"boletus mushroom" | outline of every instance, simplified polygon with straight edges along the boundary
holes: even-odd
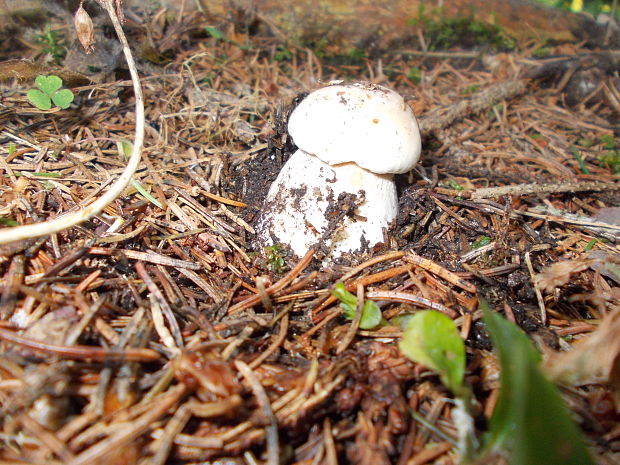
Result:
[[[383,86],[360,82],[352,84],[327,86],[311,93],[293,110],[288,123],[288,130],[298,149],[288,160],[271,186],[257,224],[258,243],[263,246],[278,243],[287,244],[297,256],[303,256],[309,249],[318,245],[327,246],[329,258],[336,258],[345,253],[372,246],[384,240],[384,231],[398,214],[398,202],[393,174],[410,171],[419,159],[421,143],[418,125],[412,110],[399,94]]]

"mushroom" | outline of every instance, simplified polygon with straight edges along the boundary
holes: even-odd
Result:
[[[326,244],[331,259],[384,241],[384,230],[398,215],[398,201],[393,174],[410,171],[419,159],[421,143],[418,125],[412,110],[399,94],[382,86],[366,83],[355,83],[346,85],[331,85],[312,92],[294,110],[289,119],[288,130],[298,149],[288,160],[269,189],[264,206],[257,223],[257,237],[260,245],[278,243],[287,244],[297,256],[302,256],[315,245]]]

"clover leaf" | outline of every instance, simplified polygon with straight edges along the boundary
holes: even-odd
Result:
[[[52,95],[52,100],[55,105],[63,109],[69,108],[74,99],[74,94],[68,89],[63,89],[56,92]]]
[[[52,75],[46,76],[40,75],[35,79],[35,83],[40,90],[44,93],[50,96],[59,89],[61,88],[62,84],[62,80],[59,76]]]
[[[52,105],[51,98],[47,95],[37,89],[30,89],[27,93],[27,97],[30,103],[37,108],[41,110],[49,110]]]
[[[45,111],[51,109],[53,103],[58,107],[65,109],[70,106],[74,98],[74,94],[68,89],[61,89],[62,85],[62,80],[59,76],[51,75],[48,76],[40,75],[35,79],[36,89],[30,89],[27,93],[27,98],[31,104],[40,110]]]

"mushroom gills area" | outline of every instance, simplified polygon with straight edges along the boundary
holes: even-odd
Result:
[[[332,166],[301,150],[297,150],[289,159],[270,188],[256,228],[259,245],[264,246],[279,243],[288,245],[296,255],[302,256],[313,246],[329,249],[329,254],[334,257],[383,242],[383,230],[396,218],[398,211],[398,201],[392,175],[377,175],[350,163]]]

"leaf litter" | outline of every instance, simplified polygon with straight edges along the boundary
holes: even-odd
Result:
[[[479,403],[478,423],[487,421],[497,398],[497,366],[478,308],[478,295],[527,332],[546,355],[547,374],[573,386],[564,393],[599,463],[615,463],[619,449],[617,316],[620,309],[618,226],[613,213],[620,205],[618,175],[600,159],[618,122],[615,75],[606,73],[597,92],[567,106],[563,89],[592,53],[577,46],[559,67],[553,58],[532,58],[528,43],[518,52],[490,54],[483,59],[399,54],[398,50],[344,65],[324,63],[311,49],[290,48],[288,55],[275,56],[289,45],[280,38],[250,34],[241,22],[215,30],[209,20],[194,10],[169,22],[143,12],[133,13],[125,27],[137,45],[147,115],[145,152],[133,184],[95,219],[42,240],[27,240],[1,246],[0,402],[3,413],[1,459],[52,463],[219,463],[337,463],[397,464],[457,463],[449,395],[430,371],[407,360],[397,349],[401,328],[389,325],[365,330],[345,319],[331,291],[338,281],[349,291],[377,301],[386,321],[429,307],[452,317],[468,347],[466,375]],[[286,118],[298,95],[345,74],[388,85],[403,94],[419,116],[424,138],[424,154],[418,170],[398,177],[401,212],[384,245],[321,269],[320,252],[295,259],[284,249],[267,253],[252,248],[253,222],[272,179],[295,147],[286,134]],[[35,56],[36,50],[2,46],[4,84],[0,110],[0,206],[2,224],[39,222],[88,205],[126,165],[118,144],[131,139],[134,123],[131,84],[111,56],[99,75],[66,82],[77,97],[71,109],[45,116],[34,110],[25,97],[28,82],[14,81],[9,68],[28,69],[30,84],[39,73],[19,60]],[[419,85],[409,80],[410,68],[422,70]],[[150,35],[130,23],[138,18],[150,26]],[[491,240],[481,247],[473,246],[482,236]],[[410,409],[426,422],[413,421]]]

